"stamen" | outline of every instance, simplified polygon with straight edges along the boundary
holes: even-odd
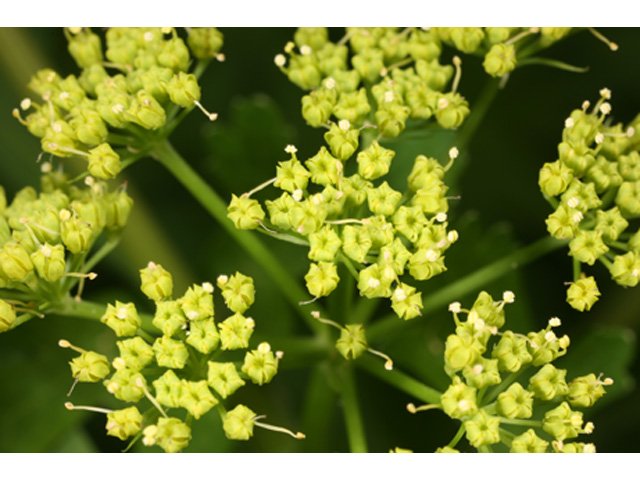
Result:
[[[258,419],[265,418],[265,416],[258,416],[253,419],[254,425],[265,429],[273,431],[287,434],[296,439],[300,440],[306,438],[306,435],[300,432],[294,433],[290,430],[282,427],[275,426],[256,421]]]
[[[107,414],[113,413],[113,410],[102,408],[89,406],[75,405],[74,404],[70,402],[66,402],[64,405],[66,409],[71,411],[76,410],[83,410]]]
[[[160,412],[166,419],[168,416],[156,399],[151,395],[144,384],[144,383],[140,377],[138,377],[135,382],[136,386],[142,389],[142,390],[145,395],[149,400]]]
[[[216,113],[212,113],[205,109],[205,108],[199,101],[195,100],[194,99],[194,104],[208,117],[210,121],[214,121],[218,118],[218,114]]]

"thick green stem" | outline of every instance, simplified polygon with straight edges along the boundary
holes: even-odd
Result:
[[[527,246],[452,283],[431,294],[424,299],[423,304],[422,315],[424,316],[460,298],[469,293],[475,292],[490,283],[520,267],[548,253],[566,245],[567,241],[558,240],[552,237],[545,237]],[[401,322],[394,313],[370,326],[367,330],[367,335],[371,343],[381,338],[387,338],[391,334],[415,323],[416,319]]]
[[[343,404],[343,411],[350,451],[353,453],[367,453],[368,451],[363,421],[359,407],[356,387],[353,369],[350,365],[345,365],[337,374],[340,380],[340,393]]]
[[[364,355],[357,360],[356,365],[385,382],[412,396],[417,399],[430,404],[439,404],[441,400],[441,393],[434,389],[422,383],[406,374],[395,369],[389,371],[385,369],[379,359],[375,359],[369,355]]]
[[[313,321],[306,308],[301,307],[298,303],[309,295],[299,284],[284,268],[253,232],[238,230],[227,217],[227,205],[209,185],[197,174],[171,145],[167,140],[157,145],[152,152],[152,156],[165,166],[219,223],[272,278],[290,304],[296,309],[312,331],[317,333],[321,330],[320,325]]]

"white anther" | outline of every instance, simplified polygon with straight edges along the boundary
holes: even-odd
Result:
[[[95,179],[91,176],[87,176],[84,180],[85,185],[92,187],[95,185]]]
[[[637,269],[635,269],[631,272],[631,276],[636,277],[636,278],[640,276],[640,272],[639,269],[635,268]]]
[[[260,353],[265,354],[269,353],[271,351],[271,347],[269,343],[267,342],[263,342],[258,345],[257,349]]]
[[[312,49],[310,46],[306,45],[302,45],[300,48],[300,53],[303,55],[309,55],[312,53]]]
[[[24,98],[20,103],[20,107],[23,111],[29,109],[31,106],[31,99],[27,97],[28,98]]]
[[[288,41],[284,48],[285,53],[291,53],[295,47],[295,43],[291,41]]]
[[[297,152],[297,148],[293,145],[290,144],[285,147],[285,152],[291,154],[293,154]]]
[[[149,43],[153,41],[154,40],[154,36],[153,32],[149,31],[148,31],[143,34],[143,38],[145,42]]]
[[[274,59],[274,63],[279,67],[284,67],[284,66],[286,63],[286,59],[285,55],[281,54],[277,54]]]
[[[213,285],[209,282],[204,282],[202,285],[202,287],[205,292],[210,294],[213,293],[214,289]]]
[[[607,88],[602,88],[599,92],[602,98],[603,98],[606,100],[612,99],[611,98],[611,90]]]
[[[461,310],[461,303],[459,302],[454,302],[449,305],[448,310],[453,313],[459,313]]]
[[[453,230],[449,232],[448,231],[447,238],[450,243],[454,243],[458,240],[459,236],[458,232],[455,230]]]
[[[396,301],[401,302],[405,300],[406,300],[407,296],[405,290],[401,288],[398,288],[394,290],[394,294],[393,294]]]
[[[579,204],[579,199],[576,197],[572,197],[567,200],[567,205],[572,208],[576,208]]]
[[[185,313],[186,317],[190,320],[192,321],[196,319],[199,315],[199,312],[195,310],[190,310],[186,312]]]
[[[607,102],[605,102],[601,105],[600,106],[599,110],[602,114],[606,115],[610,114],[612,109],[610,104]]]
[[[377,289],[380,285],[380,280],[379,280],[375,278],[370,278],[368,281],[368,287],[371,289]]]
[[[334,89],[336,86],[336,80],[331,77],[326,78],[324,84],[325,88],[326,88],[330,90]]]
[[[320,312],[318,311],[312,311],[311,314],[311,316],[315,318],[315,319],[319,319],[320,317]]]
[[[575,124],[575,122],[573,118],[569,117],[564,121],[565,128],[572,128]]]
[[[452,159],[456,159],[459,155],[459,151],[457,147],[452,147],[449,151],[449,158]]]
[[[45,244],[44,246],[43,244],[40,250],[41,250],[41,252],[45,258],[50,258],[51,254],[52,254],[52,250],[50,246]]]
[[[59,213],[59,219],[63,221],[69,220],[71,217],[71,213],[70,211],[66,209],[62,209]]]
[[[219,275],[216,281],[218,285],[218,286],[222,287],[228,283],[229,277],[226,275]]]
[[[440,212],[436,214],[436,221],[442,223],[446,222],[447,218],[447,214],[443,212]]]
[[[62,132],[62,124],[59,122],[54,122],[52,125],[53,132],[60,133]]]
[[[64,91],[59,94],[59,99],[62,101],[64,101],[68,99],[69,97],[69,93],[66,91]]]
[[[46,174],[51,172],[53,168],[53,166],[51,162],[43,162],[40,169],[41,169],[41,172]]]
[[[473,367],[472,371],[474,375],[478,375],[482,373],[484,369],[483,365],[481,364],[477,364]]]
[[[395,97],[395,95],[394,91],[389,90],[384,93],[384,100],[386,103],[390,103],[394,101]]]
[[[125,307],[121,307],[123,308],[118,309],[116,316],[118,319],[123,320],[127,318],[128,316],[128,312],[126,308]]]
[[[458,402],[458,410],[461,412],[465,412],[469,410],[471,406],[469,401],[465,399],[463,399]]]
[[[588,434],[594,433],[593,432],[596,426],[592,423],[594,422],[589,422],[585,425],[584,430],[584,432]]]
[[[449,106],[449,101],[445,98],[441,98],[438,102],[437,106],[438,106],[439,109],[443,109]]]
[[[124,111],[124,107],[123,105],[118,103],[118,104],[113,105],[111,108],[112,112],[116,114],[120,114]]]
[[[628,137],[633,137],[635,133],[635,131],[634,127],[630,126],[626,131],[627,138]]]
[[[598,145],[603,143],[604,141],[604,134],[600,132],[598,132],[595,136],[595,141]]]
[[[292,198],[296,201],[298,202],[302,200],[303,196],[303,192],[301,189],[297,189],[292,192]]]
[[[575,213],[572,218],[573,222],[577,224],[581,222],[584,217],[583,216],[582,212],[579,211]]]
[[[557,317],[551,317],[553,318],[549,319],[548,324],[550,327],[559,327],[561,324],[561,320]]]
[[[547,331],[544,337],[545,339],[548,343],[552,343],[557,340],[557,337],[553,331]]]
[[[121,357],[117,357],[112,361],[112,366],[117,370],[122,370],[126,368],[126,364],[125,360]]]
[[[445,247],[446,247],[447,243],[448,243],[446,239],[441,239],[436,245],[437,248],[441,249]]]
[[[346,131],[347,131],[350,129],[351,125],[348,119],[343,119],[338,122],[338,126],[341,130]]]
[[[514,303],[515,299],[515,294],[511,291],[504,291],[502,297],[504,302],[509,304]]]
[[[581,106],[583,110],[585,110],[589,108],[590,104],[591,103],[587,100],[585,100],[582,104],[582,106]]]
[[[246,320],[245,324],[247,328],[252,329],[255,327],[255,321],[250,317],[249,316]]]
[[[425,257],[427,261],[431,262],[435,262],[439,257],[439,256],[438,252],[432,249],[428,249],[425,254]]]
[[[609,386],[613,384],[614,382],[614,380],[612,378],[608,377],[603,380],[603,385]]]

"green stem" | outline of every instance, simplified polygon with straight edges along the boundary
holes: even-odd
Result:
[[[520,426],[541,427],[543,423],[539,420],[519,419],[516,418],[510,419],[502,417],[500,421],[502,425],[503,424],[516,425]]]
[[[536,242],[482,268],[442,288],[438,291],[428,296],[423,302],[422,317],[460,298],[469,293],[474,292],[518,268],[548,253],[564,246],[568,242],[549,237],[544,237]],[[387,338],[392,333],[415,323],[416,319],[400,322],[395,314],[391,314],[368,328],[367,335],[370,341],[373,342],[381,338]]]
[[[385,382],[410,395],[417,399],[430,404],[439,404],[441,401],[441,393],[404,373],[394,369],[390,371],[385,370],[381,362],[369,355],[364,355],[356,361],[356,365]]]
[[[454,437],[447,446],[451,448],[455,448],[455,447],[465,433],[466,429],[463,423],[462,423],[458,431]]]
[[[368,450],[363,421],[359,407],[356,387],[353,369],[350,365],[345,365],[337,374],[340,379],[341,387],[340,392],[343,405],[343,411],[350,451],[353,453],[367,453]]]
[[[309,295],[299,284],[284,268],[253,232],[238,230],[227,217],[227,204],[218,195],[187,163],[168,141],[164,141],[156,146],[150,154],[172,173],[183,185],[219,223],[272,278],[290,304],[297,310],[313,332],[318,333],[321,329],[317,322],[313,321],[306,308],[301,307],[298,303]]]
[[[306,392],[302,419],[303,431],[308,432],[313,432],[313,435],[309,435],[304,443],[305,451],[312,452],[318,452],[325,451],[331,444],[329,439],[331,422],[331,418],[335,409],[336,401],[336,395],[335,391],[327,386],[327,366],[326,362],[316,364],[311,373]]]
[[[573,257],[573,281],[576,282],[581,279],[581,262]]]

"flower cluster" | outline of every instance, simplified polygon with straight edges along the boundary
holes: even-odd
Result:
[[[101,37],[87,28],[71,28],[65,30],[69,52],[82,72],[77,76],[73,74],[63,77],[50,68],[42,70],[32,77],[29,87],[38,97],[24,99],[12,114],[34,135],[40,138],[43,151],[60,158],[80,157],[87,161],[88,173],[103,180],[113,178],[122,170],[125,155],[127,160],[135,159],[137,154],[144,153],[155,140],[166,137],[174,126],[174,121],[180,107],[191,109],[196,106],[202,109],[212,121],[218,115],[207,112],[200,103],[201,92],[196,75],[188,72],[192,62],[191,55],[198,59],[224,58],[218,53],[222,45],[222,35],[214,28],[190,28],[186,42],[172,28],[111,28],[106,33],[106,50],[103,54]]]
[[[4,190],[0,186],[0,332],[4,332],[35,316],[42,316],[65,300],[71,288],[80,282],[76,297],[80,297],[85,278],[95,279],[96,273],[87,273],[115,242],[101,242],[104,237],[117,239],[127,220],[133,203],[123,187],[111,192],[105,182],[97,181],[91,177],[85,177],[85,188],[70,184],[66,175],[59,171],[50,171],[42,176],[41,192],[32,187],[26,187],[19,191],[8,205]],[[49,170],[50,164],[44,163],[45,170]],[[98,244],[102,245],[98,251],[93,247]],[[95,257],[88,256],[93,250]]]
[[[151,323],[161,335],[156,338],[146,331],[135,304],[119,302],[109,304],[101,320],[122,339],[116,342],[120,354],[110,362],[106,356],[74,346],[62,339],[60,346],[74,349],[81,354],[70,362],[72,375],[77,382],[102,382],[108,391],[119,400],[138,405],[116,410],[97,409],[66,404],[69,409],[87,409],[107,413],[106,434],[125,440],[132,437],[147,446],[158,445],[167,452],[177,452],[187,447],[191,438],[191,424],[215,407],[220,415],[226,437],[237,440],[247,440],[252,436],[254,426],[285,432],[297,438],[305,438],[302,434],[259,422],[261,418],[241,403],[227,412],[223,402],[249,381],[258,385],[269,383],[277,373],[279,362],[283,355],[281,351],[275,351],[265,342],[250,350],[250,339],[255,327],[254,319],[244,315],[254,301],[255,291],[252,279],[239,273],[231,276],[219,276],[217,283],[225,304],[231,315],[219,323],[214,322],[214,286],[208,282],[190,287],[180,298],[174,298],[172,275],[160,265],[151,262],[141,272],[141,291],[155,303],[156,310]],[[144,414],[138,409],[145,398],[151,405]],[[177,418],[181,410],[186,411],[186,420]],[[236,354],[244,350],[244,359]]]
[[[440,64],[442,49],[440,36],[435,32],[416,28],[400,30],[393,28],[348,28],[345,37],[336,43],[329,40],[328,30],[324,28],[298,28],[293,40],[285,46],[285,52],[275,56],[275,63],[287,76],[289,80],[309,93],[302,98],[302,115],[308,124],[315,127],[326,126],[331,119],[348,120],[353,126],[374,125],[383,137],[397,137],[405,128],[408,120],[422,121],[433,118],[445,129],[458,128],[469,114],[468,102],[456,91],[460,78],[460,59],[456,57],[454,66]],[[450,90],[446,91],[455,71],[456,75]]]
[[[567,300],[571,306],[580,311],[589,310],[597,300],[600,294],[595,279],[581,272],[582,264],[592,265],[598,260],[607,267],[613,280],[624,287],[636,286],[640,280],[640,231],[632,222],[640,213],[640,115],[626,126],[621,123],[613,124],[609,121],[611,92],[607,88],[600,90],[600,98],[592,108],[587,100],[566,119],[561,142],[558,147],[559,160],[543,165],[539,175],[539,185],[545,197],[556,210],[546,219],[548,232],[557,239],[569,239],[569,254],[574,259],[574,278],[567,291]]]
[[[513,452],[545,452],[550,450],[558,452],[595,452],[594,444],[569,441],[581,434],[590,434],[594,429],[593,423],[584,421],[582,410],[591,406],[605,394],[604,386],[611,385],[613,380],[592,374],[567,380],[567,371],[556,367],[553,362],[567,352],[570,341],[567,335],[558,337],[554,331],[561,323],[557,317],[550,319],[546,328],[523,335],[509,330],[499,331],[505,324],[504,305],[515,301],[513,292],[505,292],[501,301],[495,301],[487,292],[481,292],[470,310],[464,310],[458,302],[449,305],[457,328],[447,339],[444,353],[445,370],[452,380],[451,386],[441,395],[441,403],[418,406],[410,404],[406,407],[411,413],[436,408],[445,412],[448,416],[461,422],[469,444],[481,451],[491,451],[492,445],[503,444]],[[439,451],[455,451],[452,444]]]
[[[456,148],[451,149],[449,166],[444,167],[435,159],[421,155],[416,158],[404,193],[394,189],[385,181],[379,181],[389,170],[395,152],[374,141],[355,155],[359,145],[360,131],[352,126],[348,120],[341,120],[324,135],[329,148],[321,147],[317,154],[302,163],[297,157],[296,148],[292,146],[285,148],[292,158],[277,165],[277,176],[253,190],[238,197],[234,195],[228,208],[228,216],[239,229],[261,229],[279,238],[308,246],[311,263],[305,278],[307,288],[313,299],[328,296],[339,284],[338,264],[344,263],[357,281],[360,296],[390,298],[393,309],[400,318],[409,319],[419,315],[422,306],[421,293],[401,279],[407,271],[415,280],[426,280],[445,271],[444,252],[459,238],[456,231],[447,229],[448,201],[443,176],[458,152]],[[271,183],[283,191],[279,197],[265,202],[268,218],[261,204],[250,196]],[[346,163],[352,156],[356,156],[357,172],[347,176],[345,170],[356,165]]]

